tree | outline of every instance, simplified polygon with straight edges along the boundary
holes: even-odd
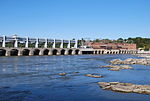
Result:
[[[123,43],[124,42],[123,38],[118,38],[117,41],[119,43]]]
[[[100,40],[98,39],[94,40],[92,41],[94,42],[100,42]]]
[[[126,42],[131,43],[135,43],[137,46],[137,48],[145,48],[146,46],[146,48],[150,46],[150,38],[147,38],[138,37],[134,38],[128,38],[128,41]]]

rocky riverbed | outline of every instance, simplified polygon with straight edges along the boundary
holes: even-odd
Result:
[[[122,69],[132,69],[132,67],[128,65],[107,65],[105,66],[100,66],[103,68],[110,68],[108,70],[114,71],[118,71]]]
[[[130,83],[126,83],[114,82],[98,82],[99,86],[103,89],[106,90],[110,90],[118,92],[129,93],[133,93],[146,94],[150,95],[150,85],[138,85]]]
[[[150,58],[146,58],[138,59],[129,58],[124,60],[119,59],[115,59],[109,62],[112,64],[138,64],[143,65],[150,66]]]

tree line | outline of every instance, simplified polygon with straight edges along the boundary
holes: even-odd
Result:
[[[129,37],[130,38],[125,39],[127,38],[119,38],[115,40],[107,39],[102,39],[88,40],[90,42],[95,42],[110,43],[125,43],[136,44],[137,46],[137,48],[143,48],[145,50],[149,50],[150,46],[150,38],[146,38],[138,37],[133,38]],[[81,46],[82,42],[86,42],[86,39],[85,41],[83,37],[80,41],[79,39],[79,43]]]

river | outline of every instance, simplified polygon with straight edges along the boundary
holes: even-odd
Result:
[[[139,58],[132,55],[69,55],[67,56],[31,56],[9,57],[0,57],[0,101],[149,101],[150,95],[146,95],[133,93],[121,93],[103,90],[98,86],[97,82],[106,82],[115,81],[131,83],[140,84],[145,84],[150,85],[150,67],[141,65],[131,65],[134,69],[126,70],[114,71],[110,71],[105,68],[99,68],[103,65],[108,65],[110,60],[115,59],[124,59],[132,57],[133,58]],[[105,76],[102,78],[94,78],[83,76],[89,73],[95,73]],[[60,76],[57,74],[63,72],[68,74],[65,76]]]

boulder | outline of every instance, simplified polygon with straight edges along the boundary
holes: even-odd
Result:
[[[120,69],[131,69],[132,67],[128,65],[120,65]]]
[[[121,69],[117,68],[111,68],[107,70],[114,71],[119,71]]]
[[[123,61],[130,62],[134,60],[131,58],[129,58]]]
[[[118,71],[122,69],[131,69],[132,67],[128,65],[108,65],[104,66],[100,66],[103,68],[111,68],[107,70],[114,71]]]
[[[150,59],[145,58],[143,59],[135,59],[129,58],[123,61],[119,59],[115,59],[111,61],[109,61],[113,64],[137,64],[146,65],[150,65]]]
[[[57,75],[64,76],[68,73],[60,73]]]
[[[105,66],[100,66],[104,68],[106,67],[107,68],[118,68],[118,66],[111,65],[107,65]]]
[[[126,83],[114,82],[98,82],[98,84],[102,89],[115,91],[116,92],[131,93],[147,94],[149,94],[150,96],[150,85],[138,85],[130,83]]]
[[[104,82],[98,82],[99,86],[103,89],[110,89],[111,85],[110,87],[110,83]]]
[[[115,64],[122,64],[122,60],[118,59],[113,59],[115,60],[110,61],[110,63]]]
[[[112,85],[111,88],[112,91],[121,92],[127,93],[131,93],[133,89],[130,87],[118,85]]]
[[[104,66],[100,66],[100,67],[105,68],[112,68],[112,65],[108,65]]]
[[[104,76],[99,75],[89,74],[85,74],[85,76],[96,78],[102,78]]]
[[[115,85],[119,83],[120,82],[109,82],[110,85]]]

